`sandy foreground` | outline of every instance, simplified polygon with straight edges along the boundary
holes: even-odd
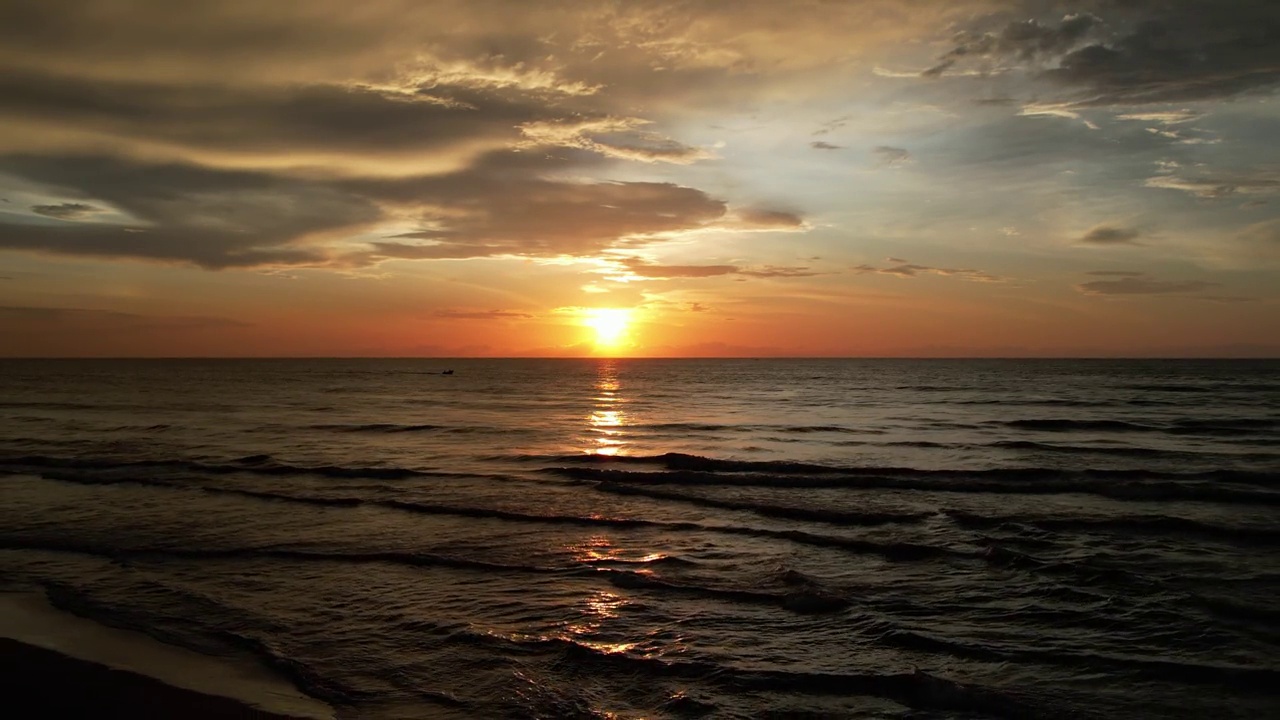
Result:
[[[315,720],[334,718],[331,707],[303,694],[292,685],[246,659],[210,657],[155,641],[143,634],[103,626],[52,608],[42,596],[28,593],[0,594],[0,681],[8,706],[24,709],[12,717],[48,717],[189,718],[193,720],[216,720],[245,718]]]

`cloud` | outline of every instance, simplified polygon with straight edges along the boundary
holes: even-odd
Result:
[[[879,267],[866,264],[855,266],[851,269],[858,274],[874,274],[889,275],[901,278],[910,278],[928,274],[946,277],[953,277],[963,280],[978,282],[1004,282],[1005,278],[979,270],[962,268],[940,268],[910,263],[904,259],[890,257],[887,261],[895,264],[884,267]]]
[[[1131,271],[1114,271],[1100,270],[1098,271],[1091,271],[1084,273],[1087,275],[1105,277],[1141,277],[1146,273]]]
[[[1176,110],[1151,111],[1121,114],[1117,115],[1117,119],[1160,123],[1164,125],[1180,124],[1203,118],[1203,114],[1186,109]]]
[[[118,155],[242,168],[260,168],[323,165],[331,172],[358,174],[437,172],[459,168],[481,153],[513,146],[522,140],[518,126],[552,119],[562,111],[538,98],[518,93],[495,94],[454,87],[434,87],[431,95],[402,95],[336,82],[268,86],[251,83],[185,83],[180,81],[96,80],[81,77],[29,72],[0,74],[0,92],[8,99],[0,115],[13,129],[0,144],[0,151],[85,153],[109,146]]]
[[[660,234],[707,227],[725,216],[726,204],[698,190],[669,183],[639,182],[582,182],[554,180],[528,175],[499,161],[493,168],[437,178],[421,178],[406,182],[377,182],[362,187],[362,191],[409,209],[421,205],[467,209],[463,214],[424,218],[433,226],[371,242],[365,261],[391,258],[412,259],[466,258],[505,255],[540,257],[595,255],[608,248],[661,241]]]
[[[739,268],[734,265],[663,265],[650,263],[640,258],[627,258],[621,262],[632,274],[647,278],[698,278],[719,276],[733,274],[739,272]]]
[[[595,152],[608,157],[646,162],[661,162],[688,164],[715,156],[705,149],[684,145],[656,133],[640,130],[648,121],[635,118],[601,118],[593,120],[570,122],[553,122],[543,121],[524,124],[519,129],[528,142],[523,147],[552,146],[575,148]]]
[[[804,220],[798,214],[786,211],[759,209],[742,209],[737,211],[736,227],[740,229],[775,230],[800,230],[806,227]]]
[[[435,317],[454,319],[483,320],[524,319],[533,319],[534,315],[523,312],[500,310],[476,311],[443,310],[433,313]]]
[[[1087,232],[1076,241],[1081,244],[1096,245],[1138,245],[1135,241],[1142,234],[1138,229],[1106,225],[1098,225]]]
[[[1081,116],[1069,103],[1029,103],[1021,108],[1018,114],[1022,116],[1033,117],[1039,116],[1060,117],[1070,119],[1079,120],[1087,127],[1092,130],[1099,130],[1099,125]]]
[[[767,265],[760,268],[739,270],[737,274],[760,278],[777,278],[810,277],[825,274],[821,272],[811,270],[804,266],[783,266]]]
[[[1088,295],[1160,295],[1193,293],[1220,286],[1219,283],[1203,281],[1164,281],[1153,279],[1142,273],[1126,273],[1117,279],[1090,281],[1076,285],[1077,290]]]
[[[837,145],[823,141],[814,141],[809,144],[811,148],[819,150],[834,150],[843,149],[843,146]]]
[[[35,205],[31,207],[32,212],[40,215],[63,220],[77,220],[87,218],[102,211],[98,208],[82,203],[59,203],[61,204]]]
[[[1077,106],[1115,106],[1185,102],[1229,97],[1275,87],[1280,81],[1280,6],[1270,0],[1234,0],[1229,3],[1208,3],[1197,0],[1127,0],[1123,2],[1094,2],[1085,4],[1097,13],[1075,13],[1054,21],[1015,19],[992,31],[964,30],[957,34],[953,48],[922,74],[929,78],[955,73],[960,66],[988,74],[1022,71],[1073,93],[1065,101]],[[1079,8],[1081,3],[1058,3],[1064,7]]]
[[[1211,199],[1237,195],[1266,195],[1280,193],[1280,174],[1273,170],[1243,168],[1229,172],[1204,172],[1192,174],[1176,166],[1170,166],[1167,172],[1149,178],[1143,183],[1148,187],[1183,191],[1198,197]]]
[[[149,164],[104,157],[72,157],[0,156],[0,170],[116,207],[137,222],[127,225],[78,222],[52,225],[0,225],[0,248],[61,254],[188,263],[211,269],[271,265],[322,264],[327,254],[319,247],[325,235],[369,226],[383,215],[372,199],[351,195],[325,183],[263,174],[174,164]]]
[[[881,167],[898,167],[912,162],[912,156],[906,149],[888,146],[878,146],[872,150],[873,157],[877,160],[877,165]]]
[[[1045,25],[1034,19],[1010,22],[998,31],[982,33],[965,31],[958,34],[956,46],[940,58],[938,63],[921,73],[927,77],[939,77],[960,62],[976,59],[989,64],[1007,59],[1025,62],[1033,62],[1058,56],[1074,48],[1090,36],[1102,23],[1096,16],[1088,14],[1069,15],[1055,26]]]
[[[1271,0],[1240,0],[1227,4],[1208,4],[1194,0],[1148,0],[1131,3],[1130,30],[1122,31],[1112,41],[1091,44],[1061,56],[1058,66],[1045,72],[1048,79],[1084,89],[1093,95],[1083,102],[1090,105],[1110,105],[1179,102],[1227,97],[1275,86],[1280,81],[1275,70],[1280,60],[1280,10]]]
[[[547,162],[517,152],[503,152],[463,171],[436,176],[360,179],[284,176],[266,172],[233,171],[182,164],[155,164],[101,157],[0,157],[0,169],[83,196],[96,198],[137,220],[133,225],[76,224],[64,226],[0,225],[0,248],[73,255],[188,263],[211,269],[276,266],[357,267],[392,259],[438,259],[512,255],[534,257],[595,254],[612,246],[659,241],[659,234],[708,227],[725,216],[726,204],[698,190],[669,183],[633,182],[587,182],[542,178]],[[781,228],[794,223],[794,216],[765,213],[750,217],[750,228]],[[388,235],[377,230],[389,226],[401,228]]]
[[[740,267],[736,265],[664,265],[651,263],[640,258],[633,257],[619,261],[629,272],[640,277],[658,279],[687,278],[701,278],[734,275],[759,278],[781,278],[808,277],[824,274],[804,266],[784,266],[768,265],[760,267]]]

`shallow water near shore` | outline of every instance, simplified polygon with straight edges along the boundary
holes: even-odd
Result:
[[[1280,414],[1280,361],[592,360],[281,360],[273,361],[0,361],[0,574],[9,589],[43,590],[58,608],[203,653],[250,653],[306,692],[355,717],[994,717],[1258,717],[1280,711]]]

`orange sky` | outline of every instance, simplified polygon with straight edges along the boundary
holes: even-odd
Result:
[[[1276,96],[1280,6],[1271,2],[969,0],[776,3],[771,0],[607,3],[221,0],[190,8],[158,1],[53,0],[0,8],[0,12],[0,355],[17,356],[1009,356],[1280,356],[1280,108]]]

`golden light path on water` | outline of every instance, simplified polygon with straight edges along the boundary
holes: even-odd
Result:
[[[562,626],[567,639],[605,653],[637,652],[644,656],[653,656],[659,649],[651,642],[654,636],[663,633],[663,627],[657,627],[625,639],[616,637],[616,629],[610,628],[632,602],[625,595],[606,589],[595,589],[581,598],[575,605],[576,617]],[[656,552],[637,557],[616,546],[607,536],[598,534],[582,542],[565,546],[565,550],[569,552],[577,562],[590,566],[620,562],[640,564],[662,559],[666,556]],[[667,640],[667,650],[682,650],[682,637]],[[652,574],[648,568],[642,568],[632,571],[644,575]]]
[[[624,428],[627,420],[623,407],[625,401],[620,394],[621,390],[618,378],[618,369],[616,361],[607,360],[600,362],[594,387],[596,395],[593,399],[596,404],[594,411],[587,418],[588,441],[584,451],[590,454],[607,455],[617,455],[628,443],[625,439]]]

